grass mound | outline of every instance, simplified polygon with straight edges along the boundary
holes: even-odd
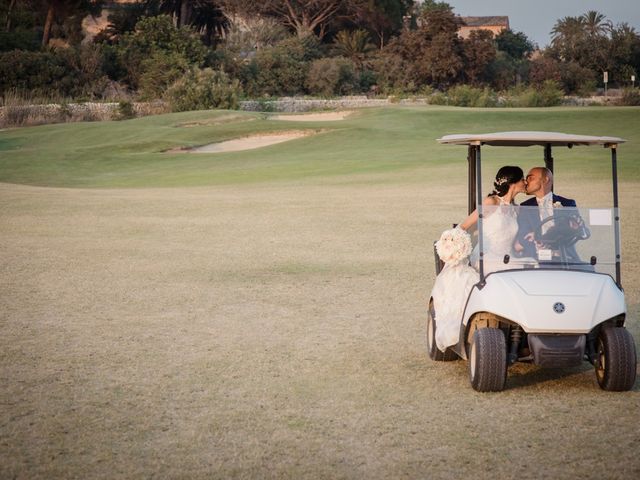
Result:
[[[464,166],[465,153],[461,149],[438,145],[434,139],[450,133],[520,130],[558,131],[570,133],[620,136],[629,140],[621,157],[621,174],[626,178],[640,178],[640,170],[632,160],[640,153],[640,117],[638,108],[617,108],[487,109],[480,110],[448,107],[398,107],[364,110],[339,122],[299,122],[300,129],[324,129],[326,134],[302,138],[296,141],[248,151],[195,155],[170,154],[162,153],[174,148],[187,148],[249,136],[274,134],[281,128],[280,122],[269,121],[263,114],[222,111],[204,111],[162,115],[117,122],[73,123],[14,129],[0,132],[0,182],[59,187],[147,187],[202,186],[287,180],[324,181],[329,178],[351,181],[364,175],[368,180],[383,181],[393,174],[420,181],[435,174],[449,175],[448,165]],[[598,162],[589,174],[600,175],[608,171],[608,165],[594,149],[555,150],[562,161],[557,165],[580,168],[581,162],[593,160]],[[514,160],[512,151],[496,151],[490,156],[495,165],[514,162],[524,166],[540,163],[542,159],[538,151],[523,149]],[[288,122],[288,128],[295,128],[297,122]],[[465,175],[463,167],[454,174]]]

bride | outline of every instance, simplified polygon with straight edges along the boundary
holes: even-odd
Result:
[[[498,170],[494,183],[494,191],[483,200],[484,221],[483,227],[484,274],[508,268],[503,261],[505,254],[512,256],[515,239],[518,230],[517,213],[514,201],[516,195],[525,192],[525,185],[524,174],[521,168],[514,166],[504,166]],[[477,224],[478,216],[477,209],[464,220],[460,226],[463,230],[468,231]],[[479,259],[478,244],[471,254],[471,265],[477,270],[479,266]]]
[[[455,229],[445,231],[435,246],[445,265],[437,277],[431,295],[435,312],[437,312],[435,339],[437,347],[443,352],[449,347],[457,343],[465,304],[472,287],[479,279],[477,270],[479,261],[478,246],[471,253],[471,267],[464,260],[470,251],[470,238],[467,232],[477,224],[478,214],[476,209]],[[485,274],[505,268],[503,260],[505,254],[511,254],[518,229],[517,216],[514,200],[517,194],[525,192],[524,172],[517,166],[504,166],[498,170],[494,183],[494,191],[483,200],[483,253]],[[461,248],[452,248],[451,244],[456,242],[467,245],[469,249]],[[447,253],[442,256],[441,251]]]

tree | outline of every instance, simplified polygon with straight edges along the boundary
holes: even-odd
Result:
[[[403,26],[403,20],[411,10],[413,4],[413,0],[362,0],[358,2],[354,2],[355,17],[354,21],[358,27],[367,29],[377,37],[379,47],[383,48],[388,40],[391,36],[400,32]]]
[[[467,39],[463,41],[463,55],[465,62],[465,77],[473,84],[479,83],[488,66],[496,57],[496,50],[493,39],[493,33],[486,30],[473,30]]]
[[[298,37],[304,37],[315,33],[320,39],[324,37],[328,23],[342,10],[348,9],[351,4],[349,0],[234,0],[221,0],[225,7],[230,11],[240,12],[245,15],[264,15],[276,17],[286,25],[294,30]]]
[[[584,19],[581,17],[564,17],[556,22],[551,32],[552,36],[552,41],[551,46],[557,52],[557,56],[564,60],[575,60],[582,55],[582,49],[585,44],[585,36]]]
[[[41,45],[41,28],[38,32],[38,25],[41,25],[44,17],[44,13],[40,7],[42,6],[40,0],[0,0],[0,18],[4,28],[0,28],[0,51],[10,51],[15,49],[35,51],[39,49]]]
[[[424,15],[425,13],[430,11],[437,10],[452,11],[453,7],[449,4],[445,2],[432,0],[425,0],[416,8],[416,13],[420,16]]]
[[[205,44],[212,45],[226,34],[230,27],[230,20],[223,10],[221,2],[214,0],[146,0],[146,10],[148,15],[167,14],[171,16],[176,27],[190,26],[200,33]]]
[[[257,96],[266,94],[276,96],[304,94],[305,82],[311,62],[320,57],[320,42],[315,36],[306,36],[304,37],[291,37],[279,43],[273,47],[263,48],[257,51],[254,58],[245,66],[245,83],[246,91],[251,95]]]
[[[189,67],[202,65],[206,55],[206,49],[192,30],[188,27],[176,28],[168,15],[163,15],[155,17],[146,17],[139,21],[134,32],[125,34],[115,48],[120,63],[126,71],[125,80],[134,88],[139,87],[141,78],[154,68],[150,59],[155,58],[171,66],[172,69],[185,71]]]
[[[523,32],[515,32],[510,29],[504,29],[495,38],[497,49],[504,52],[510,57],[516,60],[520,60],[529,57],[536,47],[534,45]]]
[[[362,68],[367,55],[372,52],[375,48],[369,41],[369,34],[364,30],[358,30],[352,31],[342,30],[335,36],[333,49],[336,54],[351,59],[358,68]]]
[[[45,0],[46,12],[46,17],[44,23],[42,41],[42,46],[47,46],[51,38],[52,29],[55,24],[71,26],[71,30],[77,32],[81,31],[81,23],[83,18],[90,14],[95,16],[101,11],[103,0]]]
[[[581,16],[585,33],[590,37],[597,37],[606,36],[611,30],[613,26],[610,21],[608,21],[604,15],[596,11],[591,10]]]
[[[454,15],[451,9],[434,8],[424,11],[421,16],[416,30],[406,30],[393,42],[389,45],[390,53],[400,56],[405,64],[406,74],[416,86],[428,84],[438,87],[445,87],[452,84],[461,76],[464,64],[462,39],[456,34],[462,22],[461,18]]]
[[[506,89],[518,84],[524,78],[528,77],[529,59],[534,49],[533,43],[529,40],[525,34],[521,32],[515,32],[508,29],[502,31],[496,36],[495,41],[497,49],[496,57],[488,68],[492,85],[498,89]]]
[[[630,81],[631,75],[635,75],[637,77],[640,72],[640,37],[634,28],[624,22],[611,29],[611,43],[612,47],[610,52],[614,66],[612,74],[612,78],[618,83],[623,85]]]

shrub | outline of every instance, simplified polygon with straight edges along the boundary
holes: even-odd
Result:
[[[310,62],[321,56],[320,44],[315,37],[307,37],[303,38],[290,38],[272,47],[259,50],[252,61],[243,68],[242,76],[248,93],[253,96],[269,95],[274,96],[290,96],[304,93],[306,80]]]
[[[124,79],[134,88],[139,87],[146,72],[152,69],[156,71],[162,68],[162,62],[166,62],[168,57],[174,59],[182,57],[184,63],[190,66],[201,66],[206,57],[207,50],[194,32],[187,27],[178,28],[173,25],[171,17],[164,15],[154,17],[145,17],[137,23],[135,31],[124,35],[119,43],[115,48],[115,56],[117,60],[118,66],[111,67],[111,75],[124,75],[123,79],[119,76],[111,77],[117,80]],[[161,62],[159,66],[153,68],[153,58]]]
[[[452,105],[464,107],[469,107],[474,106],[475,102],[481,93],[481,90],[467,85],[458,85],[449,89],[447,93],[449,104]]]
[[[383,93],[391,93],[397,91],[403,91],[409,93],[416,91],[416,85],[412,82],[407,64],[399,54],[393,53],[388,51],[384,51],[377,54],[371,62],[371,68],[376,77],[379,90]]]
[[[480,95],[476,100],[475,107],[490,108],[498,106],[499,102],[497,94],[489,88],[485,87],[482,91]]]
[[[320,95],[327,97],[335,95],[341,95],[353,93],[358,83],[354,64],[352,61],[342,57],[334,58],[322,58],[312,62],[307,75],[306,84],[309,93]]]
[[[552,80],[548,80],[543,83],[542,87],[538,91],[540,96],[539,99],[540,105],[535,105],[538,106],[547,107],[561,105],[564,93],[559,84]]]
[[[620,105],[629,106],[640,106],[640,88],[626,88],[623,90],[623,94],[620,101]]]
[[[102,71],[102,55],[98,46],[87,45],[75,48],[41,51],[27,51],[15,50],[8,52],[0,53],[0,95],[12,90],[20,96],[69,97],[77,98],[84,97],[94,98],[99,95],[105,87],[107,80]]]
[[[560,105],[563,97],[563,92],[556,81],[551,80],[547,80],[538,89],[531,87],[526,88],[522,87],[515,88],[507,92],[506,106],[513,107],[547,107]]]
[[[378,90],[377,83],[377,77],[374,71],[368,69],[364,69],[359,73],[357,82],[359,86],[359,92],[375,92]]]
[[[51,51],[41,52],[33,52],[16,50],[0,54],[0,94],[10,90],[15,90],[20,93],[51,96],[71,96],[81,94],[84,88],[82,74],[70,63],[70,55]]]
[[[439,105],[450,105],[464,107],[480,107],[478,108],[495,107],[498,105],[497,94],[487,87],[483,88],[479,88],[466,85],[459,85],[449,89],[446,94],[439,92],[434,93],[430,95],[428,100],[430,104]]]
[[[594,80],[587,80],[578,86],[576,93],[579,97],[583,97],[583,98],[592,96],[596,92],[597,88],[597,82]]]
[[[132,102],[128,101],[120,101],[118,104],[118,110],[117,114],[115,118],[117,120],[125,120],[135,118],[135,114]]]
[[[428,98],[428,103],[434,105],[448,105],[448,98],[443,92],[439,91],[434,91]]]
[[[590,69],[582,66],[575,62],[566,62],[561,64],[561,83],[564,90],[568,94],[582,91],[586,88],[590,88],[596,81],[596,73]]]
[[[174,83],[167,91],[165,97],[170,104],[173,111],[183,111],[218,108],[225,109],[237,109],[239,105],[239,97],[243,94],[238,79],[231,80],[224,72],[212,70],[213,69],[193,69],[183,78]]]
[[[0,51],[10,51],[15,49],[20,50],[29,50],[34,51],[40,49],[40,39],[37,31],[29,29],[19,28],[10,32],[2,31],[0,33]]]
[[[143,100],[161,98],[167,88],[184,75],[189,69],[188,63],[184,56],[174,52],[156,51],[152,57],[143,61],[141,65],[142,73],[139,83]]]

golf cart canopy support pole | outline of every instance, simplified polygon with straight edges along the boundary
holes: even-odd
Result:
[[[619,288],[622,288],[621,281],[621,266],[620,262],[621,260],[620,237],[620,223],[618,197],[617,159],[617,146],[612,144],[611,149],[612,172],[613,184],[613,196],[614,218],[615,249],[615,262],[616,282]]]
[[[550,143],[546,143],[544,147],[544,157],[545,167],[550,170],[553,175],[554,172],[554,160],[552,156],[552,147]],[[553,183],[552,185],[552,192],[553,190]]]
[[[468,213],[469,215],[475,210],[476,206],[476,187],[476,162],[475,145],[468,145],[468,158],[467,156],[468,163]]]
[[[484,216],[483,212],[482,195],[481,170],[481,146],[480,142],[474,142],[473,147],[475,150],[475,174],[476,186],[476,206],[478,214],[477,226],[478,230],[479,271],[479,288],[484,287],[485,283],[483,258],[484,254],[483,237],[483,220]]]

